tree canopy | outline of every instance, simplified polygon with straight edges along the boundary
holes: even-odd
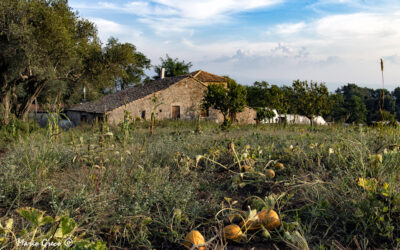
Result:
[[[293,95],[296,101],[295,100],[295,105],[298,111],[298,114],[303,115],[310,119],[311,125],[315,116],[325,115],[325,114],[329,113],[329,92],[325,84],[321,83],[311,82],[297,80],[292,83]]]
[[[204,98],[204,105],[206,109],[210,108],[214,108],[221,111],[225,122],[229,118],[234,121],[236,113],[243,111],[246,104],[246,88],[239,84],[234,80],[226,76],[225,77],[227,80],[227,88],[222,84],[210,84],[207,88]]]
[[[396,89],[391,93],[387,90],[378,89],[374,90],[366,87],[360,87],[352,83],[350,83],[337,89],[334,95],[335,98],[331,115],[334,120],[351,123],[372,123],[375,121],[379,121],[389,119],[396,115],[397,106]],[[382,100],[382,93],[384,93],[384,100]],[[382,103],[382,107],[380,107],[380,103]]]
[[[39,96],[44,88],[53,81],[74,80],[80,77],[80,68],[82,64],[80,58],[86,49],[97,42],[96,31],[94,26],[86,20],[80,19],[69,8],[66,1],[57,0],[52,1],[34,0],[30,1],[16,0],[6,0],[1,2],[1,19],[0,48],[2,84],[2,89],[1,93],[3,106],[6,110],[6,120],[8,116],[8,111],[13,110],[15,114],[24,119],[33,100]],[[19,106],[14,106],[10,96],[16,97]]]
[[[155,69],[156,75],[152,78],[157,79],[159,79],[161,75],[162,68],[165,68],[165,77],[170,77],[188,74],[191,71],[189,71],[192,66],[192,62],[187,62],[187,63],[183,60],[181,61],[180,62],[178,58],[173,59],[167,54],[165,59],[160,57],[161,63],[162,64],[154,66],[154,71]]]
[[[291,89],[283,87],[281,88],[276,85],[269,85],[269,83],[265,81],[256,81],[253,85],[246,88],[247,92],[247,101],[250,107],[257,108],[263,108],[276,109],[278,113],[284,113],[288,112],[290,103],[289,100],[291,96]]]
[[[278,113],[283,114],[287,113],[304,115],[310,118],[317,115],[321,115],[329,121],[349,123],[366,123],[370,124],[375,121],[400,119],[400,87],[396,88],[391,93],[386,89],[372,89],[365,87],[361,87],[353,83],[347,84],[339,88],[333,93],[329,93],[325,85],[311,82],[297,80],[290,86],[283,86],[271,85],[265,81],[257,81],[251,86],[246,86],[247,94],[247,101],[250,107],[276,109]]]
[[[93,23],[79,17],[68,5],[67,0],[2,0],[0,4],[0,74],[1,78],[0,97],[1,102],[2,122],[7,123],[11,113],[25,120],[34,99],[39,98],[42,102],[61,94],[63,103],[75,103],[80,101],[83,86],[88,87],[88,99],[94,99],[110,91],[122,89],[140,82],[145,75],[144,70],[150,68],[150,61],[131,44],[127,43],[119,43],[117,39],[111,38],[103,49],[97,34],[97,30]]]

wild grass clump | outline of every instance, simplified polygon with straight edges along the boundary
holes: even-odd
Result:
[[[122,126],[86,125],[66,131],[60,131],[57,141],[48,139],[46,129],[31,130],[27,136],[10,136],[4,153],[0,155],[0,210],[2,226],[9,219],[15,219],[14,229],[21,230],[24,226],[17,211],[23,207],[33,207],[44,211],[54,218],[68,215],[84,234],[83,239],[93,242],[102,239],[109,248],[183,248],[183,240],[189,231],[197,230],[203,234],[210,248],[223,248],[229,246],[256,246],[312,248],[399,248],[400,222],[400,139],[398,129],[389,127],[381,131],[375,128],[363,127],[321,127],[264,125],[258,126],[235,126],[228,132],[222,132],[217,124],[206,122],[201,124],[202,134],[195,133],[196,122],[176,121],[157,121],[153,136],[149,136],[149,124],[142,121],[131,121]],[[262,229],[244,232],[240,242],[227,241],[221,233],[224,226],[234,223],[240,225],[241,219],[251,218],[252,214],[271,207],[277,212],[281,220],[280,227],[272,230]],[[267,170],[275,171],[275,177],[268,177]],[[7,234],[9,245],[14,241]]]

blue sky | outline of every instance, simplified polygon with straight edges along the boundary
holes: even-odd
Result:
[[[272,84],[289,85],[296,79],[323,82],[332,90],[350,82],[373,88],[382,87],[379,59],[383,57],[385,64],[385,87],[391,90],[400,85],[400,0],[223,0],[96,0],[70,0],[69,4],[79,15],[96,23],[101,40],[105,43],[111,35],[123,42],[130,42],[151,59],[153,65],[159,64],[161,58],[168,53],[171,57],[192,62],[192,70],[202,69],[220,75],[228,75],[242,83],[248,85],[256,81],[265,80]]]

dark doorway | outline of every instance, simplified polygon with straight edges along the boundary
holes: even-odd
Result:
[[[172,119],[180,119],[180,106],[172,106]]]
[[[141,117],[144,121],[146,117],[146,111],[142,111],[141,113]]]
[[[87,123],[87,116],[85,115],[81,115],[81,123]]]

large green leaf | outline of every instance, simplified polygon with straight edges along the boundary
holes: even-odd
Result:
[[[73,219],[66,216],[63,216],[60,221],[60,223],[59,227],[56,232],[55,235],[56,238],[62,238],[71,233],[77,226],[77,224]]]
[[[35,226],[38,227],[47,224],[51,223],[54,221],[52,217],[50,216],[46,216],[44,217],[45,212],[37,209],[35,208],[28,207],[24,207],[17,210],[16,210],[22,217],[30,222]]]

